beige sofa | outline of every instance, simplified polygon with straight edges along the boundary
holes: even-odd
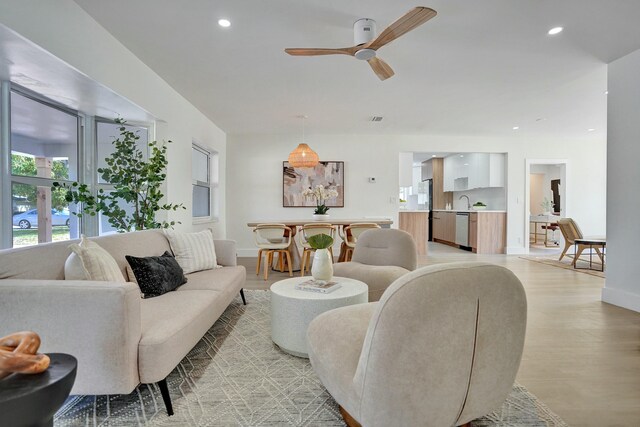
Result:
[[[235,242],[227,240],[215,240],[215,247],[218,263],[222,268],[197,272],[187,275],[188,282],[176,290],[155,298],[142,299],[139,287],[133,283],[119,283],[64,280],[64,264],[70,252],[68,241],[0,251],[0,336],[23,330],[33,330],[42,337],[42,352],[61,352],[73,355],[78,359],[78,371],[72,394],[129,394],[141,383],[159,383],[169,414],[172,410],[165,379],[208,330],[242,289],[246,278],[245,268],[236,264]],[[126,278],[126,254],[139,257],[160,255],[170,249],[168,240],[160,229],[104,236],[91,239],[109,252],[116,260]]]

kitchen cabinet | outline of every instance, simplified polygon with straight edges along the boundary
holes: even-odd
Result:
[[[444,159],[444,191],[464,191],[477,188],[504,187],[505,183],[505,155],[500,153],[468,153],[466,154],[456,154],[449,156]]]
[[[477,250],[477,224],[478,214],[474,212],[469,214],[469,242],[468,247],[469,245],[472,249],[476,248]]]
[[[399,229],[407,232],[414,238],[418,255],[427,255],[427,242],[429,233],[428,224],[429,211],[424,211],[422,212],[416,211],[410,212],[399,212]]]
[[[445,212],[439,211],[433,213],[433,233],[432,235],[434,239],[442,242],[454,244],[455,240],[456,211]]]

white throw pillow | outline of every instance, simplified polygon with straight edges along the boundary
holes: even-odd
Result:
[[[104,249],[96,243],[89,240],[82,236],[81,243],[69,246],[73,252],[65,263],[65,278],[68,280],[86,280],[105,281],[121,283],[127,283],[115,259]],[[84,278],[79,270],[77,259],[81,262],[84,272]]]
[[[198,271],[216,268],[217,264],[217,260],[212,231],[208,229],[203,231],[194,233],[186,233],[170,230],[164,230],[169,242],[173,253],[178,263],[182,268],[185,274],[187,274]]]

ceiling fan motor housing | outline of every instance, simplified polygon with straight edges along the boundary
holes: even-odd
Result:
[[[371,19],[364,18],[357,20],[354,24],[354,44],[356,46],[368,43],[373,40],[376,36],[376,22]]]

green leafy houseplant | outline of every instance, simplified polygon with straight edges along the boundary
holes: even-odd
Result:
[[[307,240],[309,244],[312,248],[317,250],[322,249],[326,249],[332,246],[334,242],[333,238],[327,234],[321,233],[322,234],[317,234],[309,237]]]
[[[482,202],[479,201],[473,204],[475,205],[472,206],[484,207],[488,206]]]
[[[107,217],[110,224],[120,232],[157,228],[170,228],[177,222],[156,221],[156,213],[160,211],[174,211],[185,208],[182,204],[160,203],[164,196],[160,189],[166,177],[166,168],[168,161],[166,156],[167,148],[166,144],[159,144],[155,141],[150,143],[151,153],[149,159],[145,161],[143,152],[137,146],[138,135],[124,127],[126,122],[122,119],[115,119],[116,123],[120,124],[120,136],[112,142],[115,150],[105,161],[108,166],[97,170],[103,180],[113,185],[113,190],[105,191],[101,189],[94,195],[86,184],[75,182],[70,184],[54,182],[53,187],[66,189],[65,199],[68,203],[82,203],[82,211],[74,214],[80,217],[84,215],[96,216],[99,212]],[[120,206],[121,201],[132,207],[132,213],[128,212]]]

